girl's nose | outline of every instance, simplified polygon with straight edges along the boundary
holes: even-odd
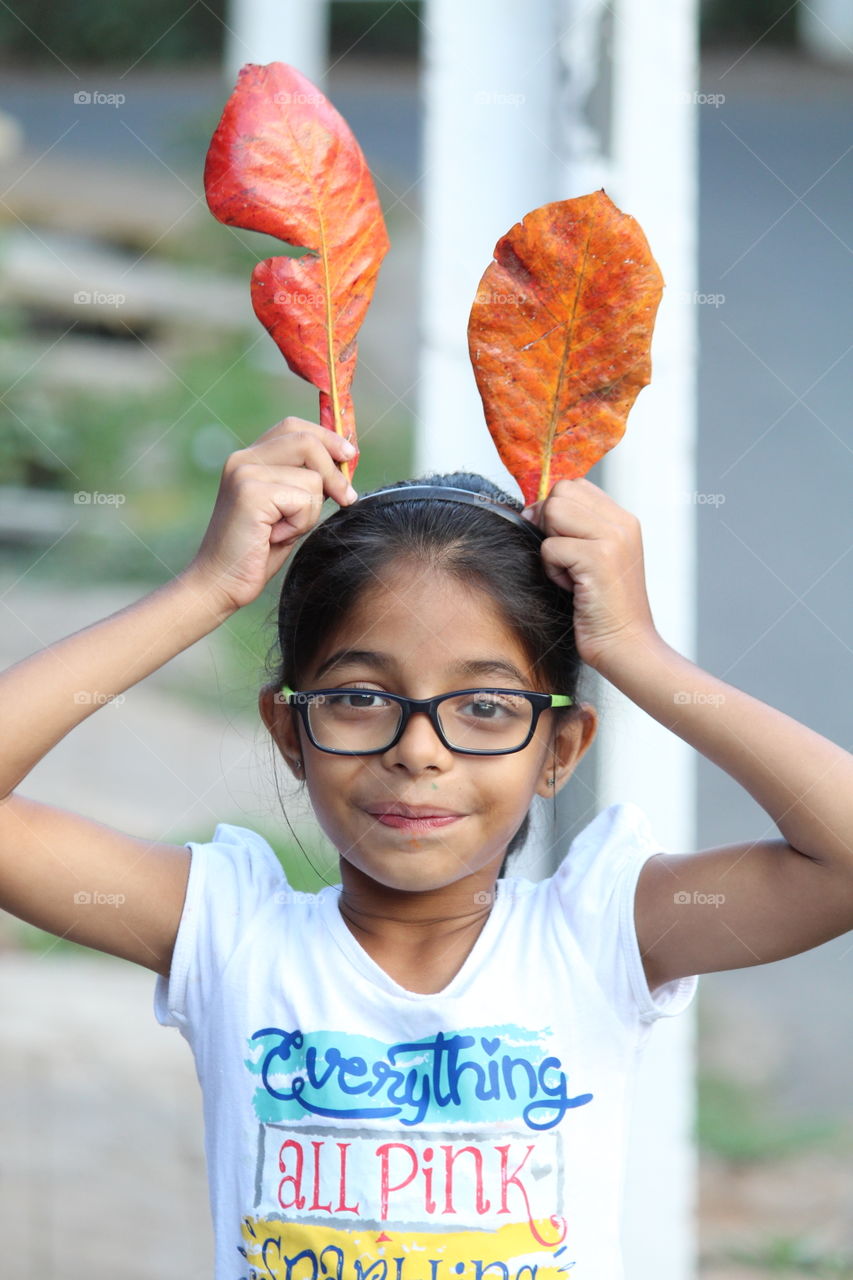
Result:
[[[390,764],[402,763],[406,768],[416,772],[431,766],[446,768],[452,763],[453,753],[442,742],[425,711],[413,711],[403,733],[396,745],[388,750],[382,758]]]

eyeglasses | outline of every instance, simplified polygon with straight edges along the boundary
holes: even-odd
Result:
[[[511,689],[477,688],[453,691],[430,699],[414,699],[364,688],[344,688],[297,692],[283,685],[279,697],[299,711],[312,745],[325,752],[349,755],[367,755],[385,752],[398,743],[413,713],[425,712],[443,745],[454,752],[483,755],[507,754],[522,750],[530,742],[542,711],[572,705],[571,696]]]

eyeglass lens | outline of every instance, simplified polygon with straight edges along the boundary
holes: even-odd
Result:
[[[401,705],[371,690],[312,695],[307,701],[309,722],[312,734],[320,746],[340,751],[363,752],[382,749],[392,741],[401,722],[403,711]],[[508,750],[520,746],[528,736],[533,715],[533,705],[525,697],[489,690],[451,696],[438,705],[438,719],[449,744],[461,750]]]

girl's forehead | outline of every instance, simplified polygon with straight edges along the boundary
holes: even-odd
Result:
[[[318,668],[341,649],[361,653],[380,651],[401,668],[413,661],[437,668],[448,667],[462,660],[498,659],[513,663],[528,679],[530,670],[525,649],[493,598],[482,588],[434,568],[396,562],[384,570],[335,627],[315,655]]]
[[[362,594],[342,624],[363,625],[368,618],[378,625],[381,619],[393,617],[397,624],[402,619],[415,619],[428,628],[432,619],[441,618],[446,623],[448,616],[461,619],[464,614],[466,627],[474,623],[479,628],[502,631],[511,643],[515,637],[497,602],[484,588],[471,581],[463,581],[451,573],[410,561],[396,561],[385,568]]]

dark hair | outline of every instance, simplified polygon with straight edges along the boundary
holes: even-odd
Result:
[[[403,556],[487,592],[510,630],[516,635],[543,690],[571,695],[572,706],[552,709],[553,717],[577,715],[578,681],[583,667],[574,642],[572,594],[551,581],[543,569],[538,536],[491,511],[489,507],[420,498],[339,508],[329,518],[315,526],[289,559],[277,610],[277,641],[267,662],[275,661],[266,687],[277,691],[285,684],[298,690],[318,648],[344,621],[364,591],[375,584],[383,567]],[[521,511],[522,503],[476,473],[456,472],[386,485],[382,489],[403,489],[416,483],[471,490]],[[509,856],[525,843],[530,827],[530,811],[508,844],[500,875],[504,873]]]

